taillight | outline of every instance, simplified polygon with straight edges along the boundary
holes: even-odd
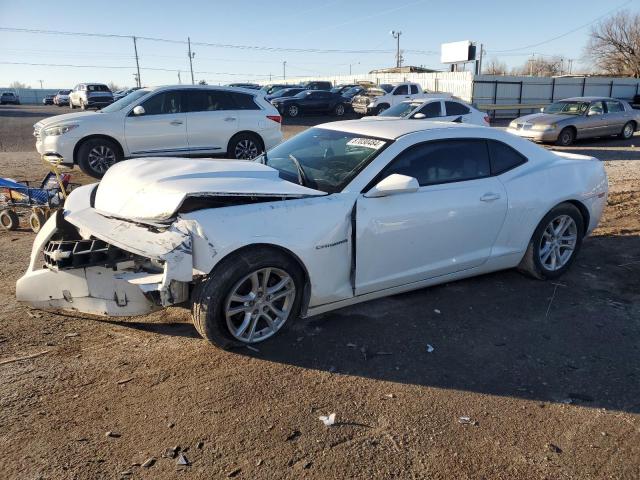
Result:
[[[266,117],[271,120],[276,122],[280,124],[281,122],[282,124],[282,117],[279,115],[267,115]]]
[[[484,121],[489,124],[490,122],[490,117],[487,115],[484,116]]]

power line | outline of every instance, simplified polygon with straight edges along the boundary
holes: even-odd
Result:
[[[634,0],[627,0],[627,1],[614,8],[609,10],[603,14],[587,23],[584,24],[569,31],[551,38],[547,40],[533,44],[528,45],[520,47],[503,50],[489,50],[488,53],[499,53],[512,52],[537,47],[554,41],[567,36],[575,32],[593,24],[605,17],[611,13],[631,3]]]
[[[392,50],[360,49],[330,49],[308,48],[276,47],[248,45],[234,44],[228,44],[204,42],[191,42],[192,45],[219,48],[264,51],[282,52],[305,53],[321,53],[330,54],[334,53],[347,54],[375,54],[392,53]],[[0,31],[4,31],[18,33],[43,34],[78,36],[131,39],[134,35],[111,34],[84,32],[78,32],[7,27],[0,27]],[[154,37],[136,36],[137,40],[142,40],[177,44],[188,45],[188,41]],[[406,52],[428,55],[438,55],[436,51],[413,49],[407,49]]]

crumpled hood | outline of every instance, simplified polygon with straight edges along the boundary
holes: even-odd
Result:
[[[519,123],[525,123],[544,125],[548,125],[572,118],[574,116],[568,115],[555,114],[541,113],[535,113],[520,117],[514,122]]]
[[[321,196],[327,193],[306,187],[281,179],[277,170],[257,162],[237,160],[221,160],[174,158],[159,158],[155,157],[124,161],[110,168],[101,181],[96,192],[94,207],[102,213],[132,220],[162,221],[172,218],[187,196],[273,196],[275,200],[279,198],[299,198],[307,196]]]

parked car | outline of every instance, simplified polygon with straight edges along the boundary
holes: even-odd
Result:
[[[489,117],[488,115],[461,101],[448,97],[442,98],[431,98],[424,100],[409,100],[393,106],[376,116],[363,117],[368,120],[385,119],[422,119],[449,122],[469,123],[481,126],[489,126]]]
[[[513,134],[536,141],[545,142],[554,142],[558,145],[568,146],[578,139],[616,135],[624,139],[631,138],[640,125],[640,112],[636,111],[625,101],[607,97],[574,97],[556,102],[544,108],[541,112],[520,117],[510,123],[508,131]]]
[[[114,102],[113,94],[107,85],[94,83],[82,83],[75,86],[69,95],[69,105],[72,110],[79,106],[83,110],[93,108],[100,109]]]
[[[339,93],[352,104],[354,98],[365,91],[365,88],[359,85],[350,88],[343,91]]]
[[[297,95],[297,94],[306,90],[304,87],[294,87],[292,88],[286,88],[275,91],[273,94],[266,95],[265,98],[267,101],[271,101],[277,99],[277,98],[290,97]]]
[[[55,95],[51,95],[53,94],[49,95],[45,95],[42,100],[43,105],[53,105],[54,103],[54,99]]]
[[[331,92],[336,93],[342,94],[348,90],[354,87],[358,87],[360,85],[356,84],[341,84],[329,89]]]
[[[134,87],[122,90],[113,93],[114,102],[122,98],[135,91],[140,89],[140,87]]]
[[[330,91],[333,87],[332,83],[328,81],[311,81],[303,84],[302,86],[309,90],[325,90]]]
[[[227,86],[231,87],[242,88],[257,90],[261,88],[262,87],[258,84],[252,83],[232,83]]]
[[[68,105],[69,103],[69,95],[71,91],[72,90],[59,90],[57,94],[54,97],[54,104],[61,106]]]
[[[419,84],[410,82],[392,84],[382,84],[377,87],[373,87],[369,88],[364,92],[354,97],[352,103],[353,108],[355,112],[364,115],[377,115],[392,106],[409,99],[428,98],[428,94],[423,93],[422,88]],[[430,96],[442,96],[442,94],[433,94]]]
[[[62,163],[69,165],[77,164],[88,175],[99,178],[115,163],[124,158],[147,156],[187,156],[225,154],[234,158],[249,159],[278,144],[282,140],[281,118],[276,109],[257,92],[243,91],[234,88],[206,86],[183,86],[141,88],[98,112],[75,113],[47,118],[33,125],[37,151],[41,154],[49,154],[62,158]]]
[[[3,92],[0,96],[0,105],[9,104],[21,105],[20,104],[20,100],[18,95],[12,92]]]
[[[332,114],[338,116],[343,116],[347,110],[349,104],[348,100],[338,94],[322,90],[305,90],[292,97],[288,97],[276,98],[271,102],[278,110],[282,114],[291,117],[296,117],[303,113],[315,113]]]
[[[329,123],[305,130],[252,162],[204,160],[141,159],[124,162],[109,170],[100,183],[77,188],[70,194],[62,214],[50,218],[34,241],[29,268],[16,285],[17,299],[37,308],[59,308],[110,316],[140,315],[168,305],[190,305],[194,324],[201,335],[222,348],[251,344],[270,338],[298,317],[308,317],[364,301],[504,269],[517,268],[536,279],[556,279],[568,270],[577,256],[584,238],[597,226],[607,199],[607,179],[603,163],[592,157],[551,151],[497,129],[451,123],[353,120]]]
[[[279,90],[287,88],[290,88],[299,87],[299,85],[283,84],[268,84],[270,85],[265,85],[261,87],[261,89],[264,93],[266,95],[274,94],[275,93]]]

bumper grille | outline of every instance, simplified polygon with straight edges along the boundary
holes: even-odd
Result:
[[[103,241],[94,239],[88,240],[53,240],[48,242],[45,246],[43,253],[46,267],[53,270],[58,270],[80,268],[94,266],[114,267],[117,263],[131,259],[133,255]]]

